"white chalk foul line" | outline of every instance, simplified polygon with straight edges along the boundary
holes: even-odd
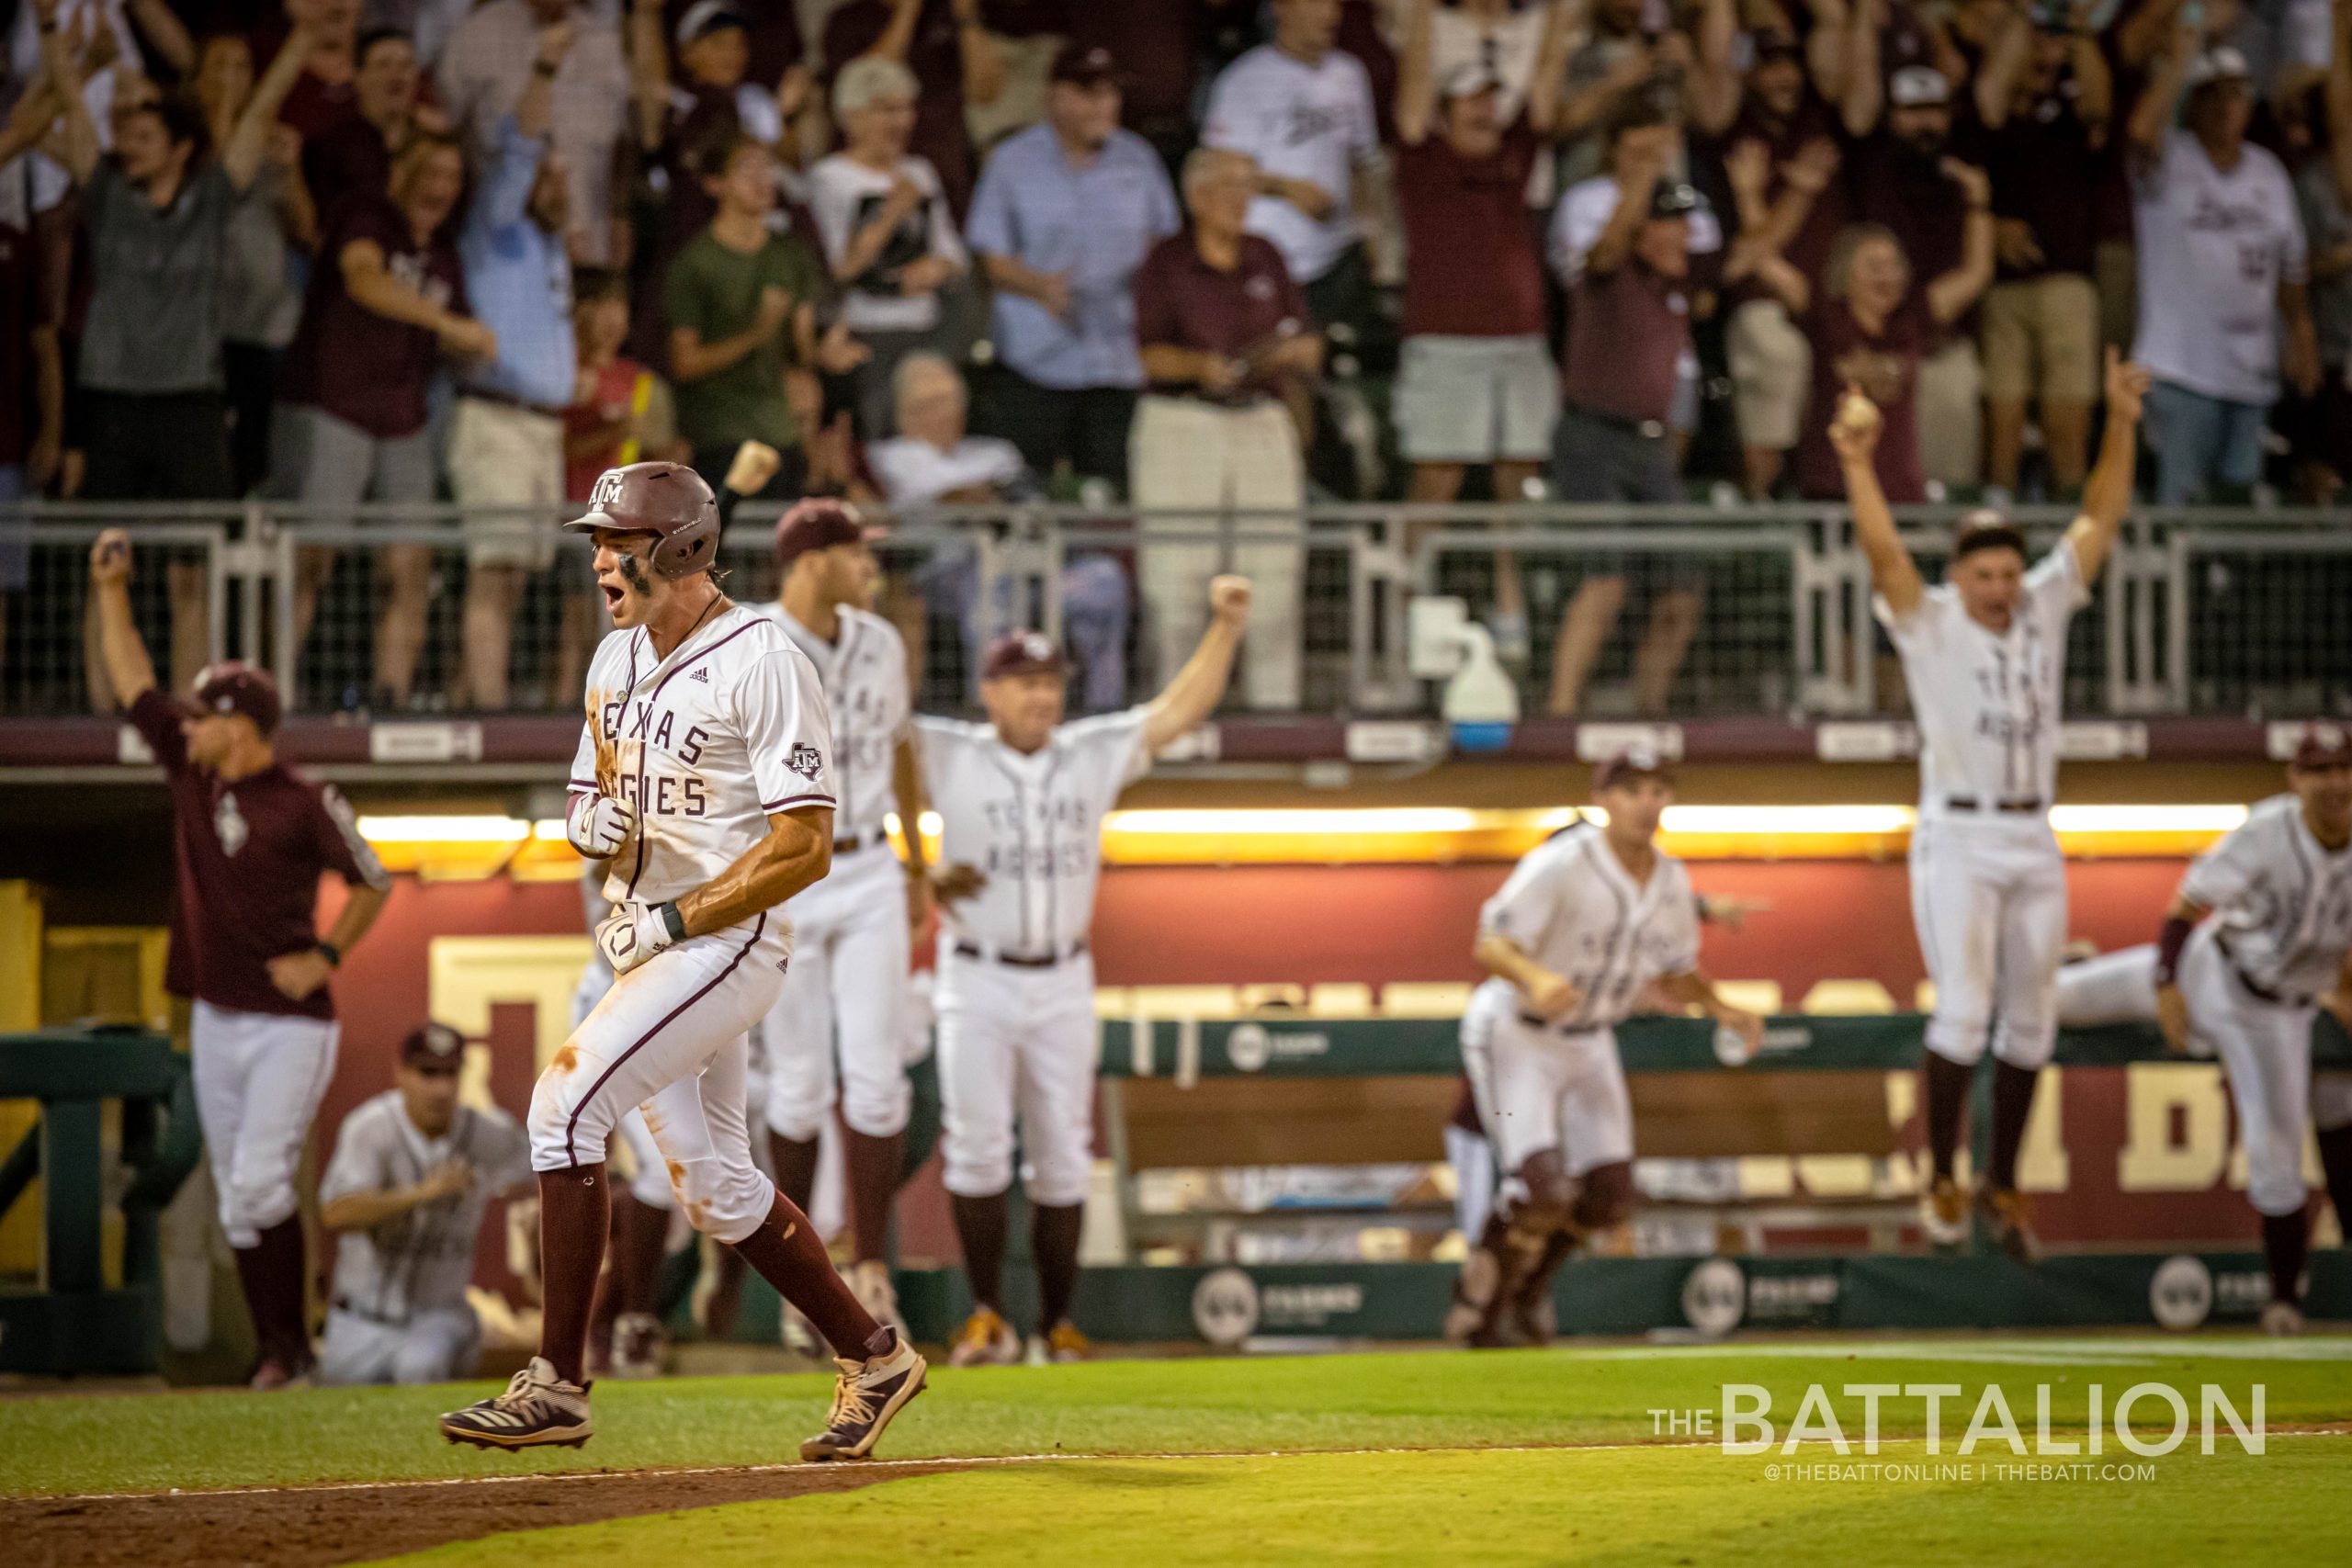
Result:
[[[1479,1454],[1601,1453],[1640,1450],[1720,1449],[1720,1440],[1667,1440],[1645,1442],[1537,1444],[1443,1447],[1384,1447],[1275,1450],[1203,1450],[1110,1453],[1060,1451],[1014,1455],[944,1456],[884,1461],[805,1461],[626,1470],[584,1469],[510,1475],[396,1479],[372,1482],[307,1483],[226,1488],[0,1496],[0,1504],[60,1505],[159,1499],[198,1501],[244,1496],[510,1485],[593,1480],[662,1480],[716,1475],[746,1476],[799,1472],[845,1474],[1075,1462],[1108,1463],[1182,1461]],[[2269,1430],[2267,1438],[2352,1437],[2352,1430]],[[1801,1447],[1835,1448],[1827,1439],[1802,1439]],[[1883,1438],[1887,1445],[1924,1441],[1918,1437]]]

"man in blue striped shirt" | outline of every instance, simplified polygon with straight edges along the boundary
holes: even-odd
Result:
[[[1116,65],[1106,50],[1072,45],[1063,49],[1053,66],[1046,119],[1000,144],[983,172],[967,226],[967,239],[996,288],[992,334],[1002,369],[984,396],[981,422],[988,431],[1013,440],[1035,472],[1049,477],[1063,460],[1079,475],[1122,482],[1126,472],[1128,431],[1142,380],[1131,279],[1151,245],[1180,229],[1182,218],[1166,170],[1147,141],[1119,127],[1122,98]]]
[[[563,502],[563,411],[573,400],[578,371],[571,299],[566,171],[548,145],[553,81],[571,40],[568,22],[542,29],[530,81],[514,111],[497,123],[494,157],[474,171],[475,187],[458,244],[476,316],[497,334],[497,353],[469,367],[449,435],[448,466],[457,500],[464,508],[489,510],[467,520],[468,585],[463,622],[467,698],[477,710],[496,711],[509,707],[510,648],[514,616],[528,576],[552,561],[555,512]]]

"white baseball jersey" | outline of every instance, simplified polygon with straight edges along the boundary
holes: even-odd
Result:
[[[641,827],[614,857],[605,890],[608,900],[672,900],[712,880],[767,834],[767,817],[798,807],[835,805],[829,716],[816,670],[777,622],[753,609],[732,604],[693,633],[665,659],[658,658],[643,627],[613,633],[600,644],[587,677],[589,705],[617,763],[619,795],[637,805]],[[585,726],[569,780],[574,794],[598,791],[596,730]]]
[[[2246,822],[2224,836],[2193,863],[2181,886],[2189,899],[2216,912],[2215,936],[2230,962],[2260,987],[2283,996],[2306,998],[2333,989],[2352,942],[2352,845],[2329,852],[2311,834],[2297,797],[2283,794],[2256,805]]]
[[[941,863],[974,864],[988,877],[985,887],[970,897],[942,908],[943,927],[950,938],[1023,956],[1064,955],[1088,933],[1099,873],[1101,824],[1125,786],[1149,771],[1152,757],[1145,742],[1146,711],[1139,707],[1062,725],[1036,753],[1023,754],[1005,743],[990,725],[918,716],[929,795],[942,819]]]
[[[832,788],[838,801],[834,824],[835,838],[865,840],[884,830],[884,819],[896,807],[891,777],[893,750],[910,730],[911,705],[905,648],[898,630],[885,618],[848,605],[839,606],[839,640],[829,644],[775,604],[758,607],[779,626],[815,668],[825,699],[831,729]]]
[[[396,1089],[379,1094],[354,1110],[343,1123],[319,1192],[322,1205],[343,1197],[414,1186],[447,1160],[464,1159],[473,1168],[475,1181],[465,1192],[420,1204],[366,1231],[344,1232],[338,1238],[333,1281],[334,1304],[379,1323],[401,1323],[419,1313],[461,1307],[472,1272],[476,1242],[490,1200],[531,1183],[527,1140],[519,1123],[501,1111],[458,1107],[447,1134],[432,1139],[414,1126]]]
[[[1984,811],[2005,800],[2052,800],[2055,788],[2068,622],[2090,599],[2073,545],[2064,541],[2027,572],[2022,596],[2007,633],[1996,632],[1970,617],[1951,583],[1928,587],[1909,612],[1898,616],[1883,597],[1873,598],[1874,609],[1901,659],[1921,738],[1920,764],[1923,809],[1939,810],[1951,798],[1973,799]]]
[[[1559,1025],[1571,1031],[1611,1027],[1630,1014],[1648,984],[1660,977],[1695,971],[1700,953],[1697,899],[1682,863],[1660,852],[1647,881],[1637,886],[1607,842],[1601,829],[1589,821],[1571,827],[1530,852],[1480,911],[1480,933],[1505,935],[1532,958],[1575,986],[1583,999]]]

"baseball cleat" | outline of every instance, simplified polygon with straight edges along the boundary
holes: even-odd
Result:
[[[2294,1337],[2304,1332],[2305,1319],[2296,1303],[2274,1299],[2264,1306],[2259,1318],[2259,1332],[2269,1337]]]
[[[1442,1336],[1447,1343],[1459,1347],[1488,1347],[1498,1343],[1493,1331],[1495,1309],[1502,1283],[1501,1261],[1486,1247],[1475,1247],[1466,1254],[1442,1327]]]
[[[1548,1347],[1556,1333],[1556,1308],[1551,1287],[1560,1267],[1575,1246],[1575,1235],[1557,1233],[1548,1240],[1544,1251],[1527,1278],[1513,1291],[1509,1305],[1509,1323],[1521,1344],[1535,1348]]]
[[[547,1359],[535,1356],[525,1369],[515,1374],[503,1393],[439,1417],[438,1427],[448,1441],[487,1448],[514,1449],[538,1446],[581,1447],[593,1433],[587,1389],[561,1380]]]
[[[1933,1245],[1946,1247],[1958,1245],[1966,1235],[1968,1196],[1952,1177],[1937,1177],[1930,1190],[1922,1200],[1920,1224],[1927,1239]]]
[[[853,1264],[845,1273],[846,1282],[859,1303],[876,1322],[898,1330],[902,1337],[906,1336],[906,1325],[899,1308],[888,1266],[879,1260],[866,1260]]]
[[[610,1364],[612,1376],[625,1380],[653,1379],[663,1374],[669,1338],[659,1318],[652,1314],[625,1314],[616,1318],[613,1327]]]
[[[248,1387],[257,1393],[314,1387],[317,1382],[315,1364],[308,1361],[291,1367],[275,1357],[260,1362],[249,1380]]]
[[[997,1312],[986,1307],[977,1307],[957,1332],[951,1347],[950,1365],[958,1368],[990,1365],[1014,1365],[1020,1361],[1023,1348],[1020,1336]]]
[[[840,1358],[834,1404],[826,1429],[800,1445],[800,1457],[805,1461],[865,1459],[894,1416],[925,1387],[927,1364],[903,1335],[890,1329],[891,1349],[863,1360]]]
[[[1054,1325],[1045,1338],[1047,1359],[1053,1363],[1067,1364],[1081,1362],[1092,1359],[1091,1342],[1067,1318]]]
[[[2030,1225],[2030,1201],[2014,1189],[1996,1189],[1988,1185],[1979,1189],[1974,1208],[1994,1241],[2016,1260],[2028,1265],[2038,1263],[2042,1256],[2040,1243]]]

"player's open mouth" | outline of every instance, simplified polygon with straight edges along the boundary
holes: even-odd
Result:
[[[600,588],[605,599],[608,613],[617,614],[620,608],[625,596],[625,592],[622,588],[607,583],[599,583]]]

